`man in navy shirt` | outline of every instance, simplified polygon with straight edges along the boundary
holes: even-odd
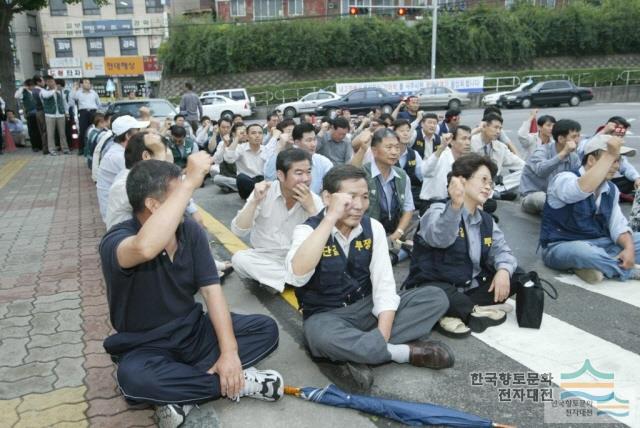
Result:
[[[238,315],[230,313],[220,286],[216,268],[205,233],[194,221],[182,217],[195,188],[199,188],[211,165],[211,158],[205,151],[188,157],[185,177],[181,179],[181,168],[167,162],[152,160],[139,163],[132,168],[127,179],[127,193],[135,217],[113,227],[103,238],[99,248],[107,289],[111,322],[117,333],[104,340],[105,349],[118,362],[117,381],[124,396],[128,401],[151,403],[159,406],[157,413],[162,426],[180,426],[193,404],[226,396],[232,400],[244,396],[274,401],[282,397],[283,383],[281,375],[273,370],[258,371],[252,366],[275,350],[278,344],[278,327],[271,318],[261,315]],[[207,315],[193,297],[199,290],[209,311]]]

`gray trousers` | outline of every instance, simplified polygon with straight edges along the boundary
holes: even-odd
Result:
[[[232,191],[237,192],[238,190],[236,182],[236,178],[224,176],[220,174],[218,174],[213,177],[213,183],[222,188],[226,188]]]
[[[546,193],[541,191],[529,193],[522,197],[521,203],[521,207],[524,212],[531,214],[537,215],[542,213],[546,199]]]
[[[329,311],[315,314],[304,321],[304,332],[306,341],[312,355],[318,358],[326,358],[333,361],[351,362],[376,365],[391,362],[391,355],[388,351],[386,342],[377,327],[378,320],[372,313],[373,304],[371,296],[346,307],[342,307]],[[437,321],[447,312],[449,304],[446,294],[441,289],[427,286],[399,292],[401,300],[396,312],[389,343],[396,344],[405,344],[428,335]]]
[[[62,150],[66,151],[70,150],[67,143],[65,127],[66,125],[66,120],[64,116],[60,117],[49,117],[45,117],[47,132],[47,143],[49,152],[55,152],[56,150],[55,140],[56,130],[57,129],[60,140],[60,145]]]

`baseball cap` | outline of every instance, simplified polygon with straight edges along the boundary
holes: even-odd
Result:
[[[125,133],[131,129],[140,129],[147,128],[151,122],[147,121],[138,121],[133,117],[129,115],[124,115],[115,119],[112,123],[111,128],[116,137]]]
[[[599,150],[607,150],[607,143],[612,136],[608,135],[597,135],[590,140],[586,145],[584,151],[585,156],[591,153],[595,152]],[[636,150],[628,147],[622,146],[620,150],[620,155],[633,156],[636,154]]]

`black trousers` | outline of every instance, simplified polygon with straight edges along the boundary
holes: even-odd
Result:
[[[79,110],[79,141],[80,139],[79,153],[84,153],[84,149],[86,134],[88,129],[92,123],[93,117],[96,111],[95,109],[90,110],[88,109]]]
[[[178,342],[171,336],[167,339],[176,343],[164,343],[162,347],[154,343],[137,348],[123,355],[119,362],[117,373],[117,381],[124,396],[128,401],[147,403],[159,405],[171,403],[183,404],[198,403],[217,399],[221,397],[219,376],[206,373],[220,357],[220,351],[215,331],[207,315],[203,313],[199,320],[201,326],[197,329],[201,333],[194,337]],[[278,327],[274,320],[265,315],[240,315],[231,313],[233,328],[238,346],[238,353],[243,369],[252,366],[272,353],[278,346]]]
[[[255,184],[260,182],[264,180],[264,176],[256,176],[252,178],[245,174],[241,173],[237,174],[236,182],[237,186],[239,195],[243,200],[246,200],[254,190]]]
[[[621,193],[629,194],[633,194],[635,190],[635,187],[634,182],[630,181],[626,177],[622,176],[622,177],[615,178],[611,180],[618,188]]]
[[[36,114],[27,114],[27,127],[31,146],[33,151],[38,151],[42,150],[42,141],[37,121]]]
[[[452,284],[443,282],[431,282],[423,284],[426,286],[433,286],[442,289],[447,295],[450,304],[446,316],[460,318],[466,323],[475,305],[483,306],[503,303],[506,299],[499,302],[494,302],[494,291],[488,292],[491,285],[492,278],[481,282],[478,287],[461,292]],[[511,279],[509,296],[517,294],[521,286],[520,282],[516,280],[517,276],[515,272]]]

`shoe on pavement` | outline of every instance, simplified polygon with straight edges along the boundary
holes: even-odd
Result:
[[[436,325],[436,330],[442,334],[448,337],[455,338],[463,338],[468,336],[471,334],[471,330],[464,323],[460,318],[452,317],[442,317]]]
[[[596,269],[588,268],[586,269],[574,269],[574,273],[580,278],[584,281],[590,284],[595,284],[599,283],[603,281],[604,277],[603,273]]]
[[[193,409],[194,405],[186,405],[169,404],[157,407],[155,414],[159,428],[178,428],[184,423],[187,414]]]
[[[480,306],[475,306],[469,317],[468,325],[472,332],[479,333],[485,331],[488,327],[500,325],[506,321],[506,313],[501,310],[488,308]]]
[[[58,153],[55,151],[51,151],[47,154],[50,156],[58,156]]]
[[[369,366],[365,364],[351,362],[347,362],[345,366],[348,373],[356,385],[359,389],[366,392],[370,390],[373,384],[374,380],[374,376],[373,372]]]
[[[269,401],[276,401],[282,398],[284,391],[284,381],[282,375],[278,372],[274,370],[257,370],[254,366],[244,370],[244,377],[245,381],[244,386],[240,392],[239,397],[245,397]]]
[[[513,306],[509,303],[508,302],[504,302],[504,303],[497,304],[484,306],[480,306],[481,310],[488,309],[496,309],[502,311],[506,313],[510,313],[514,310]]]
[[[66,155],[70,155],[71,154],[70,150],[67,149],[62,152]]]
[[[441,369],[453,367],[455,359],[453,352],[447,345],[440,341],[426,340],[418,340],[407,344],[410,346],[410,355],[409,360],[410,364],[419,367],[424,367],[434,369]]]

